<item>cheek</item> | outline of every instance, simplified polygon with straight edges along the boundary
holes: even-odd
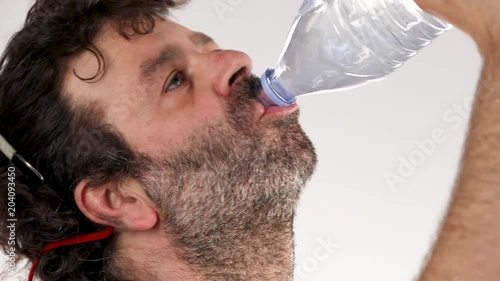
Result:
[[[180,122],[176,122],[157,120],[159,121],[136,122],[139,120],[129,123],[132,129],[126,134],[126,139],[132,147],[134,151],[150,155],[167,154],[172,151],[177,147],[182,144],[183,141],[187,139],[187,131],[184,124]]]
[[[193,109],[195,109],[191,113],[191,119],[193,123],[205,123],[215,119],[225,119],[227,114],[226,111],[226,107],[223,103],[223,99],[208,99],[207,99],[195,105]]]
[[[203,102],[197,103],[189,107],[175,111],[175,113],[159,112],[144,119],[136,118],[127,123],[128,131],[127,138],[132,145],[137,151],[151,155],[160,154],[168,154],[186,145],[189,139],[203,128],[210,124],[225,122],[226,118],[225,108],[219,101],[209,101],[208,99]]]
[[[127,123],[130,118],[130,110],[129,106],[122,104],[118,104],[118,105],[110,107],[107,119],[108,118],[107,122],[109,123],[113,123],[117,124],[117,127],[120,128],[124,126],[122,125],[127,124]]]

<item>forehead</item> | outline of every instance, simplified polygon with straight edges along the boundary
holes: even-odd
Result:
[[[154,17],[154,28],[144,35],[136,34],[130,27],[124,26],[120,27],[119,23],[115,21],[107,21],[103,26],[95,41],[97,44],[106,45],[108,42],[114,44],[128,44],[132,45],[141,44],[148,45],[158,41],[178,41],[178,39],[184,39],[193,33],[191,30],[167,18]],[[122,33],[130,35],[129,38],[124,37],[120,32],[120,28],[122,29]],[[112,48],[117,46],[107,46]]]
[[[159,50],[166,45],[176,45],[180,47],[185,46],[190,40],[193,44],[193,36],[194,32],[185,27],[170,20],[161,18],[155,18],[155,24],[153,29],[145,35],[133,35],[129,38],[124,37],[120,32],[118,24],[114,22],[107,22],[103,27],[101,31],[95,40],[94,44],[104,56],[111,62],[116,63],[121,60],[129,60],[132,58],[140,59],[148,56]],[[92,54],[88,52],[84,52],[80,57],[82,58]],[[125,29],[124,34],[135,34],[130,30]],[[194,40],[199,41],[199,37],[195,36]]]

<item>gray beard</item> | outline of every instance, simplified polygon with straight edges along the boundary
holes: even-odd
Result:
[[[291,280],[293,275],[293,221],[296,207],[302,190],[312,174],[317,160],[312,144],[298,124],[298,112],[260,127],[252,123],[253,109],[248,97],[251,84],[241,85],[228,106],[228,120],[214,120],[212,124],[199,129],[190,139],[186,148],[167,157],[150,161],[145,173],[139,177],[145,186],[148,194],[161,212],[161,220],[166,235],[179,250],[176,254],[207,280],[271,280],[264,275],[274,278],[271,273],[255,272],[263,266],[282,268],[283,280]]]

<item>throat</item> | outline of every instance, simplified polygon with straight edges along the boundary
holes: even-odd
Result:
[[[265,281],[278,280],[289,281],[293,280],[294,248],[292,222],[271,223],[250,228],[229,228],[193,239],[182,242],[188,248],[183,257],[205,280],[210,281],[220,280],[235,281],[260,280]]]

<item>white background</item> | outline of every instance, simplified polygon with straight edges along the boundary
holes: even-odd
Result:
[[[430,248],[447,205],[455,179],[467,128],[469,109],[463,117],[453,111],[474,93],[480,67],[480,58],[473,42],[458,30],[452,30],[436,40],[384,81],[343,92],[302,97],[298,100],[301,107],[301,123],[315,144],[319,155],[319,165],[313,180],[309,183],[300,203],[296,224],[296,280],[383,281],[409,281],[416,277]],[[268,67],[274,67],[296,12],[300,6],[301,0],[194,0],[182,11],[177,13],[174,19],[192,29],[205,32],[211,36],[225,49],[235,49],[247,52],[254,61],[254,71],[258,76]],[[423,159],[412,175],[404,177],[405,182],[390,186],[384,176],[388,171],[396,174],[402,160],[417,155],[419,148],[415,143],[431,137],[435,129],[441,129],[447,137],[445,141],[436,145],[435,151]],[[24,20],[30,0],[0,0],[0,50]],[[329,252],[321,241],[334,243]],[[228,9],[217,12],[216,7],[224,7]]]

